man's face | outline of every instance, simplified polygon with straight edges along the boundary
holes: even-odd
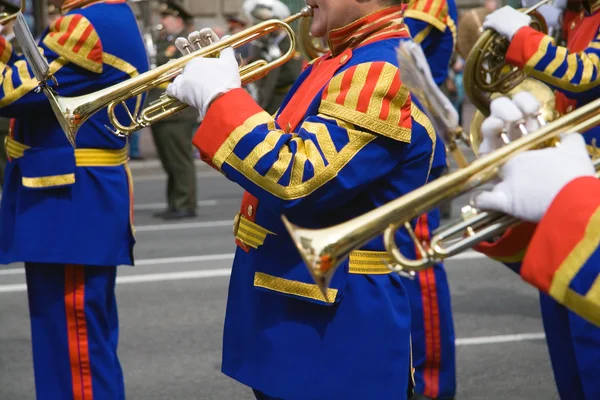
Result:
[[[340,28],[383,7],[378,0],[307,0],[307,4],[314,8],[314,14],[311,30],[312,37],[325,37],[331,30]]]
[[[172,15],[166,14],[162,14],[161,17],[160,23],[165,31],[169,35],[178,34],[183,29],[184,25],[183,20],[180,18]]]

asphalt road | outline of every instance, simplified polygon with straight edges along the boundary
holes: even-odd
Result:
[[[231,231],[231,219],[238,208],[241,192],[236,186],[205,166],[198,166],[199,215],[196,219],[167,225],[151,215],[164,207],[165,176],[156,162],[133,163],[136,205],[135,220],[138,232],[135,253],[139,264],[135,268],[120,267],[117,287],[121,329],[119,354],[124,370],[128,399],[208,399],[254,399],[249,389],[220,374],[221,337],[231,257],[234,247]],[[447,262],[457,336],[458,400],[497,399],[557,399],[542,328],[536,291],[524,284],[510,270],[472,252]],[[22,269],[19,264],[0,268],[0,400],[33,400],[34,395],[27,300]],[[453,204],[455,211],[464,203],[463,199]]]

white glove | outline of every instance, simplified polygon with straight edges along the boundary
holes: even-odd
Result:
[[[516,32],[521,28],[529,25],[531,21],[531,17],[521,12],[520,12],[509,6],[505,6],[487,15],[483,23],[483,28],[488,29],[492,29],[504,36],[509,40],[511,40]]]
[[[506,144],[519,138],[524,134],[528,132],[533,132],[540,128],[540,123],[537,117],[539,114],[540,104],[536,98],[528,92],[520,92],[514,96],[512,100],[506,97],[502,97],[492,100],[490,107],[491,112],[490,117],[485,119],[481,126],[481,132],[483,139],[479,149],[479,155],[485,155],[497,149]]]
[[[233,49],[229,47],[222,51],[219,58],[195,58],[186,65],[182,74],[177,77],[167,88],[167,94],[197,109],[200,115],[200,119],[203,120],[210,105],[217,97],[231,90],[242,87],[237,63]],[[191,34],[186,42],[180,38],[176,41],[176,45],[183,54],[187,54],[188,50],[193,51],[219,40],[218,36],[208,28]]]
[[[475,204],[477,208],[500,211],[526,221],[539,222],[548,209],[554,199],[563,187],[572,180],[584,176],[595,176],[595,170],[587,152],[584,140],[580,134],[574,133],[561,136],[561,146],[524,152],[515,156],[501,167],[500,174],[502,181],[495,186],[492,191],[482,193],[475,197]]]

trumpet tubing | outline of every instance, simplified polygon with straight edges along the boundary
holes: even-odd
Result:
[[[551,122],[534,132],[530,133],[479,159],[464,168],[442,177],[403,196],[354,219],[332,227],[314,230],[299,228],[293,225],[284,217],[284,222],[310,272],[320,289],[324,292],[337,268],[351,251],[368,242],[383,232],[386,250],[398,265],[391,267],[395,272],[413,272],[427,268],[447,255],[442,251],[436,254],[422,249],[422,260],[407,260],[402,254],[395,240],[395,235],[398,229],[444,201],[465,193],[489,181],[497,176],[498,169],[509,159],[522,152],[550,145],[563,132],[584,132],[600,124],[600,98],[583,107]],[[498,224],[497,231],[517,221],[510,217],[495,213],[485,213],[479,226],[493,218]],[[474,232],[467,239],[465,246],[477,243],[483,239]]]
[[[248,83],[264,76],[271,70],[278,67],[293,58],[296,42],[295,33],[289,24],[298,19],[311,16],[312,10],[311,6],[306,6],[298,13],[283,20],[270,20],[263,22],[229,37],[174,60],[169,63],[112,86],[90,94],[69,98],[59,96],[49,87],[43,84],[42,88],[49,99],[57,118],[70,142],[74,145],[77,132],[81,125],[97,112],[106,107],[113,128],[112,133],[121,136],[128,134],[159,121],[183,109],[187,106],[171,98],[163,97],[156,103],[151,105],[148,111],[142,110],[140,119],[129,110],[125,102],[161,85],[169,82],[181,73],[185,65],[193,59],[199,57],[213,57],[227,47],[238,48],[276,30],[283,29],[291,37],[291,45],[287,52],[279,58],[269,62],[262,60],[241,69],[243,83]],[[123,105],[126,109],[131,120],[131,125],[125,125],[119,122],[114,111],[118,105]]]

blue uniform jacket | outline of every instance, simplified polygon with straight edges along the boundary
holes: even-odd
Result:
[[[99,112],[83,125],[77,136],[76,149],[71,147],[59,125],[44,94],[34,92],[37,82],[23,57],[13,52],[9,43],[0,40],[0,115],[15,118],[16,123],[7,147],[11,161],[7,164],[0,215],[0,263],[27,262],[80,264],[108,266],[133,263],[132,183],[128,177],[126,140],[113,135],[104,126],[110,124],[105,110]],[[95,2],[87,7],[73,9],[47,29],[38,45],[59,83],[56,89],[61,96],[78,96],[102,89],[148,70],[147,56],[134,14],[125,1]],[[134,99],[128,102],[131,111],[139,107],[142,99]],[[122,121],[128,120],[121,106],[118,114]]]
[[[448,76],[451,58],[456,44],[458,13],[455,0],[411,0],[404,13],[405,22],[414,41],[420,44],[428,61],[434,80],[438,86],[443,84]]]
[[[314,284],[281,219],[282,214],[303,227],[326,227],[356,217],[427,183],[437,138],[429,120],[411,99],[409,91],[402,85],[395,52],[399,40],[410,40],[402,21],[400,7],[390,7],[331,33],[329,38],[333,53],[318,59],[306,69],[293,86],[275,118],[265,112],[241,89],[231,91],[214,101],[194,139],[203,159],[246,190],[235,228],[238,247],[231,275],[223,345],[223,373],[272,397],[287,399],[405,399],[409,372],[410,311],[407,295],[399,277],[389,273],[381,237],[376,238],[350,257],[337,272],[327,293],[328,304]],[[415,257],[413,245],[405,231],[399,231],[397,239],[406,254]]]

